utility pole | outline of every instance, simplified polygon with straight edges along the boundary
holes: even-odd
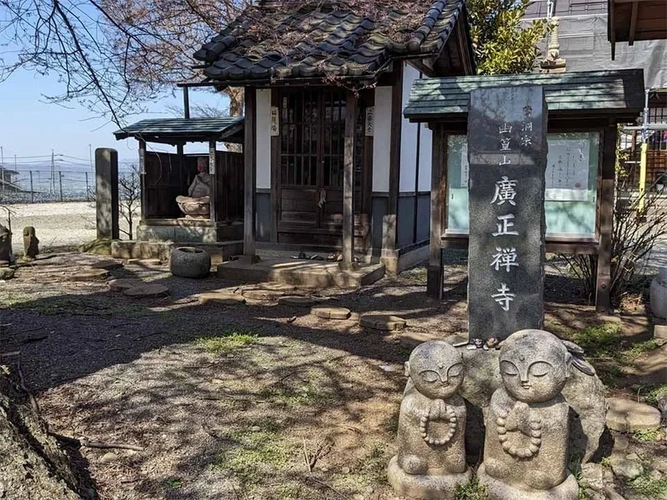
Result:
[[[92,146],[93,145],[89,144],[89,163],[91,171],[92,172],[94,171],[93,167],[92,152]]]
[[[4,193],[5,189],[5,179],[4,158],[4,149],[1,145],[0,148],[0,170],[2,185],[2,190]]]
[[[51,177],[50,190],[50,194],[56,193],[55,192],[55,164],[54,151],[52,148],[51,163]]]

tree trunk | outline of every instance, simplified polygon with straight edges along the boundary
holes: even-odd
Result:
[[[242,87],[238,88],[232,88],[230,87],[225,90],[230,99],[230,104],[229,108],[230,116],[242,116],[244,108],[244,90]],[[225,143],[226,149],[231,152],[242,152],[242,145],[233,143]]]
[[[89,478],[84,479],[75,471],[69,458],[54,438],[48,434],[45,425],[28,403],[28,398],[19,391],[9,370],[0,370],[0,498],[10,498],[14,500],[31,500],[40,499],[77,500],[83,498],[95,498],[95,491]]]

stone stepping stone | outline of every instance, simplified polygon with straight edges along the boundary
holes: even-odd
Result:
[[[320,303],[320,301],[314,298],[305,296],[290,296],[284,296],[278,298],[278,305],[284,305],[302,307],[311,307],[316,305]]]
[[[122,262],[113,260],[105,260],[94,263],[90,267],[93,269],[101,269],[109,271],[117,269],[124,267],[124,265]]]
[[[367,314],[360,317],[360,326],[381,331],[399,331],[404,329],[407,323],[406,320],[394,315],[385,315]]]
[[[244,304],[246,303],[246,299],[242,296],[238,294],[231,293],[225,292],[206,292],[198,295],[198,299],[201,304],[231,305]]]
[[[169,290],[166,286],[158,284],[143,284],[143,285],[127,289],[123,292],[125,296],[136,298],[152,298],[165,297],[169,295]]]
[[[277,301],[281,297],[285,295],[285,292],[280,291],[276,291],[256,289],[252,289],[248,290],[242,290],[242,296],[248,299],[262,301]]]
[[[0,267],[8,267],[10,264],[10,262],[6,260],[0,260]]]
[[[661,412],[657,409],[651,406],[628,399],[615,397],[607,399],[608,409],[606,420],[608,428],[621,432],[629,432],[643,430],[653,430],[659,428],[661,421]]]
[[[69,276],[69,281],[82,282],[86,282],[93,281],[102,280],[106,279],[109,275],[109,271],[102,269],[86,269],[88,270],[83,270]]]
[[[350,309],[339,307],[313,307],[311,310],[311,314],[324,319],[337,320],[346,320],[350,317],[351,313]]]
[[[108,285],[111,291],[121,292],[131,288],[139,287],[144,285],[145,283],[139,279],[135,278],[120,278],[109,281]]]
[[[276,291],[281,292],[288,293],[296,291],[297,286],[281,283],[268,282],[270,283],[263,283],[258,285],[258,289],[270,291]]]

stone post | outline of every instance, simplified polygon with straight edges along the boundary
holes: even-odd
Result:
[[[545,218],[544,209],[547,150],[547,113],[543,89],[540,85],[515,87],[480,89],[471,92],[468,128],[469,160],[469,278],[468,297],[470,338],[488,339],[492,337],[504,339],[514,332],[525,329],[541,329],[544,319],[543,296],[545,238]]]
[[[97,239],[104,238],[119,239],[119,207],[118,184],[118,154],[116,150],[108,148],[98,148],[95,152],[96,184],[96,205]]]

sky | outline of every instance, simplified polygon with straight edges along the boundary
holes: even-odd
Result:
[[[55,76],[44,76],[26,71],[20,71],[0,83],[0,142],[4,155],[4,163],[9,168],[13,168],[15,155],[18,170],[28,169],[43,159],[33,157],[46,157],[47,161],[53,150],[58,161],[69,162],[73,165],[85,165],[89,163],[90,152],[100,147],[111,147],[118,151],[120,162],[136,162],[138,158],[137,142],[133,139],[117,141],[112,133],[119,128],[108,118],[98,116],[75,101],[61,105],[48,102],[45,96],[61,94],[64,89]],[[149,113],[127,117],[128,124],[147,118],[175,117],[175,112],[167,108],[173,106],[182,107],[182,92],[177,88],[174,95],[166,95],[155,102],[144,103]],[[206,103],[223,108],[227,107],[226,98],[205,89],[190,89],[190,104]],[[206,151],[206,145],[187,147],[186,152]],[[147,149],[167,151],[168,147],[157,144],[149,144]]]

